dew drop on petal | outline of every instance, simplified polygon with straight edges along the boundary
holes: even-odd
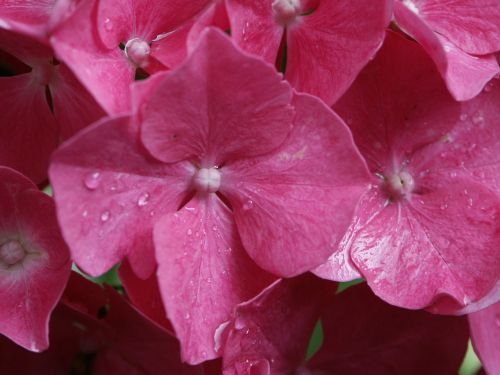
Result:
[[[243,206],[244,207],[242,207],[244,211],[247,211],[253,208],[253,204],[254,204],[252,200],[247,200]]]
[[[137,205],[141,207],[144,206],[146,206],[149,202],[149,201],[150,196],[148,192],[144,193],[139,197],[137,201]]]
[[[188,236],[191,236],[193,233],[192,229],[190,228],[189,228],[186,233]]]
[[[86,175],[84,179],[84,186],[90,190],[94,190],[98,188],[100,181],[100,173],[98,172],[94,172]]]
[[[465,114],[461,114],[460,116],[460,120],[462,121],[466,121],[468,117],[468,115],[464,113]]]
[[[82,212],[82,216],[85,217],[89,216],[88,215],[88,211],[86,210],[85,210]]]
[[[104,22],[104,26],[105,30],[109,32],[113,30],[113,24],[110,18],[106,18]]]
[[[101,214],[100,218],[102,222],[107,222],[110,218],[111,215],[109,211],[105,211]]]
[[[186,312],[184,316],[185,320],[189,320],[191,317],[190,313],[188,312]]]

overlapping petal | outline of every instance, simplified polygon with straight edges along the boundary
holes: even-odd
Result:
[[[245,50],[260,56],[269,62],[275,63],[284,32],[287,45],[286,66],[285,76],[295,88],[318,96],[330,105],[343,94],[363,67],[374,55],[382,43],[385,29],[392,13],[392,3],[384,0],[376,1],[358,1],[346,3],[326,0],[315,2],[293,1],[295,2],[262,0],[257,1],[229,0],[227,4],[228,14],[231,24],[231,31],[237,44]],[[279,7],[286,9],[294,14],[281,15]]]
[[[484,94],[471,102],[485,104],[462,104],[455,102],[448,96],[430,62],[422,51],[416,44],[391,34],[386,39],[386,44],[378,57],[361,75],[354,85],[335,107],[349,121],[356,142],[369,164],[371,170],[379,179],[378,205],[363,201],[357,209],[359,219],[350,227],[355,232],[349,245],[351,258],[356,268],[366,278],[376,294],[393,304],[413,308],[427,307],[436,312],[446,313],[459,312],[471,303],[479,301],[493,289],[500,273],[498,258],[498,194],[495,194],[497,175],[496,157],[488,158],[495,146],[496,138],[492,137],[496,127],[495,110],[489,100],[495,101],[495,93],[489,98]],[[491,108],[487,124],[484,117],[477,118],[477,113],[487,112]],[[483,148],[477,143],[481,137],[490,137]],[[473,122],[484,124],[484,129],[473,130]],[[476,115],[475,120],[466,118],[469,113]]]
[[[247,252],[263,268],[278,275],[293,276],[311,269],[325,261],[329,255],[335,252],[351,220],[356,203],[369,184],[369,176],[365,165],[353,143],[351,136],[344,123],[319,100],[306,94],[296,94],[293,101],[296,114],[292,131],[281,147],[271,154],[260,158],[237,161],[224,167],[222,192],[226,194],[232,205],[238,229]]]
[[[157,86],[156,91],[143,105],[141,112],[143,122],[141,135],[143,143],[153,156],[162,161],[170,163],[192,158],[204,167],[219,166],[232,160],[264,154],[274,149],[282,143],[291,128],[293,110],[290,105],[291,97],[291,89],[271,67],[254,58],[244,55],[233,46],[228,38],[222,37],[222,32],[212,29],[201,41],[186,63],[174,72],[165,74],[163,81]],[[168,100],[169,106],[163,104]]]
[[[131,123],[129,117],[120,117],[112,119],[105,119],[80,133],[55,152],[50,171],[50,177],[58,204],[58,216],[62,226],[63,234],[71,249],[73,258],[79,266],[91,275],[101,275],[125,256],[129,258],[135,271],[144,278],[148,276],[154,271],[154,261],[152,237],[152,225],[163,213],[175,211],[179,206],[184,196],[190,177],[189,167],[184,164],[170,166],[156,161],[149,157],[138,141],[139,133],[137,124]]]
[[[204,197],[196,196],[179,211],[165,216],[159,220],[155,227],[154,233],[157,259],[159,264],[158,278],[167,313],[182,344],[182,358],[189,363],[197,363],[214,358],[220,354],[214,339],[215,332],[220,325],[228,320],[234,306],[252,297],[273,280],[272,276],[259,269],[247,255],[241,243],[230,211],[217,196],[212,194]]]
[[[31,182],[12,170],[2,167],[0,171],[0,193],[2,213],[0,220],[0,278],[2,303],[0,310],[0,332],[18,344],[31,351],[40,351],[48,348],[48,323],[50,316],[62,293],[70,273],[69,252],[60,234],[55,215],[54,203],[51,198],[36,189]]]
[[[264,290],[254,298],[238,305],[223,335],[224,354],[223,374],[286,374],[293,373],[304,361],[308,343],[314,327],[322,311],[333,299],[336,288],[336,283],[324,281],[310,274],[306,274],[293,279],[280,279]]]
[[[447,85],[450,92],[456,100],[464,101],[473,98],[483,89],[487,82],[499,72],[500,68],[495,58],[492,54],[496,50],[490,51],[488,55],[480,56],[475,56],[467,53],[457,45],[448,39],[448,33],[441,34],[433,31],[437,23],[428,26],[424,18],[410,9],[402,1],[396,1],[394,10],[396,19],[400,27],[417,40],[425,49],[433,59]],[[441,4],[445,6],[440,11],[448,13],[447,5]],[[471,19],[475,19],[472,14]]]

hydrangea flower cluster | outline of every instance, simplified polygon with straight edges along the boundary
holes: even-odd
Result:
[[[0,114],[0,337],[0,372],[8,374],[215,374],[238,375],[301,374],[457,374],[470,339],[486,374],[500,375],[500,2],[488,0],[147,0],[0,0],[0,92],[5,106]]]

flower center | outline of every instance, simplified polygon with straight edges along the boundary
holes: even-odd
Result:
[[[387,188],[392,197],[405,197],[413,191],[415,187],[414,179],[409,173],[405,171],[400,172],[395,174],[389,175],[386,181]]]
[[[8,266],[12,266],[20,262],[24,259],[26,255],[26,251],[22,245],[16,240],[12,240],[5,243],[0,246],[0,261]]]
[[[213,167],[211,168],[200,168],[194,176],[193,181],[194,187],[197,191],[202,192],[208,192],[213,193],[218,191],[220,187],[221,179],[221,173],[217,168]]]
[[[300,6],[301,8],[300,0],[274,0],[272,4],[272,8],[274,16],[278,23],[286,26],[294,21],[300,12]]]
[[[125,45],[124,50],[125,54],[131,63],[138,67],[143,67],[145,66],[151,51],[149,44],[145,41],[138,38],[134,38],[127,41]]]

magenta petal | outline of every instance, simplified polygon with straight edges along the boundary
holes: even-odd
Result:
[[[46,179],[49,159],[52,152],[58,144],[58,130],[55,119],[51,113],[45,97],[45,89],[42,85],[38,85],[33,82],[33,74],[29,73],[12,77],[0,77],[0,93],[3,109],[0,115],[0,164],[11,167],[23,173],[38,183]]]
[[[306,274],[293,279],[280,279],[252,299],[237,306],[225,332],[226,339],[224,345],[223,370],[225,375],[262,374],[292,374],[303,362],[313,329],[318,320],[323,307],[333,299],[337,284],[330,282],[322,281],[310,274]],[[259,372],[259,369],[270,369],[266,372]]]
[[[478,94],[489,80],[495,76],[500,70],[500,69],[493,55],[483,56],[473,56],[466,53],[451,42],[445,37],[434,33],[424,21],[417,15],[400,2],[396,0],[395,7],[395,17],[401,27],[418,41],[429,54],[432,58],[446,83],[450,92],[456,100],[464,101],[472,98]]]
[[[435,304],[431,307],[434,312],[449,313],[482,297],[492,288],[500,273],[500,262],[498,262],[498,250],[500,246],[500,239],[497,235],[500,225],[500,221],[495,218],[500,207],[500,202],[496,196],[480,185],[460,179],[454,179],[444,176],[437,175],[420,181],[420,188],[427,193],[420,195],[414,194],[409,202],[391,203],[358,232],[351,248],[352,259],[375,293],[390,303],[409,308],[423,308]],[[442,299],[454,298],[445,304]]]
[[[97,0],[97,28],[100,38],[108,48],[116,48],[120,42],[125,42],[132,37],[138,37],[149,42],[161,34],[174,31],[200,12],[210,3],[210,0],[191,0],[187,2],[183,0],[157,0],[153,1],[145,0],[121,0],[118,2],[115,0]]]
[[[55,116],[59,125],[60,135],[63,140],[67,139],[82,129],[105,115],[104,111],[86,89],[79,83],[74,75],[66,66],[61,64],[57,69],[57,75],[53,82],[50,83],[50,91],[52,98]]]
[[[358,204],[355,215],[347,231],[339,245],[339,250],[331,255],[326,262],[316,268],[312,271],[315,275],[329,280],[340,281],[350,281],[362,277],[352,260],[350,252],[352,244],[356,237],[356,233],[377,215],[385,206],[385,202],[383,194],[377,186],[372,186],[361,198]]]
[[[390,19],[389,15],[392,11],[392,2],[385,0],[368,0],[352,2],[332,1],[320,1],[318,7],[312,14],[302,17],[289,27],[287,38],[288,46],[287,53],[288,57],[285,76],[296,89],[316,95],[331,105],[347,90],[357,75],[373,56],[382,44],[385,34],[386,27]]]
[[[496,303],[490,307],[469,315],[469,321],[474,348],[488,374],[494,375],[500,372],[500,303]]]
[[[191,158],[202,159],[208,168],[232,159],[258,155],[268,152],[281,144],[290,130],[293,112],[290,106],[291,94],[290,88],[270,66],[257,59],[244,55],[233,46],[229,38],[221,30],[209,29],[202,36],[198,45],[183,66],[170,73],[165,74],[163,80],[151,98],[145,102],[142,108],[142,142],[155,158],[170,163]]]
[[[119,277],[126,292],[128,297],[136,308],[149,318],[169,331],[173,332],[171,325],[167,318],[160,292],[158,283],[156,273],[151,274],[147,279],[140,279],[134,272],[129,261],[125,260],[120,264],[119,273]]]
[[[52,37],[51,41],[58,58],[66,63],[80,81],[92,94],[100,105],[110,114],[122,113],[128,111],[130,106],[130,98],[129,85],[133,82],[135,69],[126,59],[122,51],[118,48],[110,50],[104,47],[97,37],[94,25],[94,16],[93,11],[95,0],[80,1],[75,11],[61,27],[57,28]]]
[[[219,355],[214,339],[217,328],[230,318],[233,307],[256,294],[274,278],[261,270],[249,259],[242,246],[229,209],[213,193],[202,197],[196,196],[179,212],[164,216],[155,226],[154,232],[156,255],[159,264],[158,275],[161,293],[170,319],[181,343],[183,360],[192,364],[215,358]]]
[[[500,3],[495,1],[485,0],[474,0],[470,1],[456,0],[449,0],[444,2],[441,0],[416,0],[415,6],[418,10],[418,14],[429,26],[433,31],[444,36],[463,51],[470,54],[481,55],[490,54],[500,50]]]
[[[412,311],[400,309],[385,303],[372,294],[365,284],[354,286],[337,296],[322,318],[324,337],[323,346],[306,366],[314,373],[352,375],[367,374],[380,375],[395,374],[416,375],[427,374],[432,375],[457,374],[466,351],[468,338],[468,329],[465,317],[447,317],[433,315],[423,311]]]
[[[0,168],[0,191],[2,215],[0,222],[0,297],[2,301],[0,312],[0,332],[28,350],[39,351],[48,348],[48,322],[52,311],[60,298],[69,276],[70,271],[69,252],[60,234],[55,215],[53,200],[43,193],[31,188],[31,184],[28,180],[22,181],[21,176],[4,168]],[[25,253],[20,255],[19,250]]]
[[[105,119],[86,129],[59,148],[54,155],[50,171],[50,178],[54,189],[62,232],[69,245],[75,262],[87,272],[95,276],[104,273],[125,256],[129,258],[136,274],[145,278],[153,272],[155,263],[153,251],[152,230],[153,224],[159,216],[167,212],[175,211],[182,201],[190,176],[189,171],[185,165],[170,166],[151,160],[138,142],[138,129],[126,116],[112,119]]]
[[[105,375],[117,371],[124,374],[144,374],[159,375],[163,374],[194,375],[200,375],[204,373],[201,367],[192,367],[182,363],[179,351],[179,343],[176,338],[141,314],[111,287],[107,286],[106,293],[109,298],[109,312],[103,320],[110,327],[111,331],[107,338],[107,344],[108,348],[104,347],[99,353],[92,373],[96,375]]]
[[[261,267],[275,274],[286,276],[296,275],[320,265],[336,250],[351,221],[356,203],[369,184],[369,177],[366,166],[354,145],[350,134],[343,121],[319,100],[307,94],[296,94],[293,102],[296,112],[293,130],[281,147],[271,154],[259,158],[243,160],[224,166],[221,192],[226,194],[232,205],[239,232],[246,250]]]
[[[237,45],[246,51],[261,57],[268,63],[275,64],[280,44],[284,30],[284,27],[276,22],[273,15],[271,1],[267,0],[226,0],[227,11],[230,22],[231,35]]]

